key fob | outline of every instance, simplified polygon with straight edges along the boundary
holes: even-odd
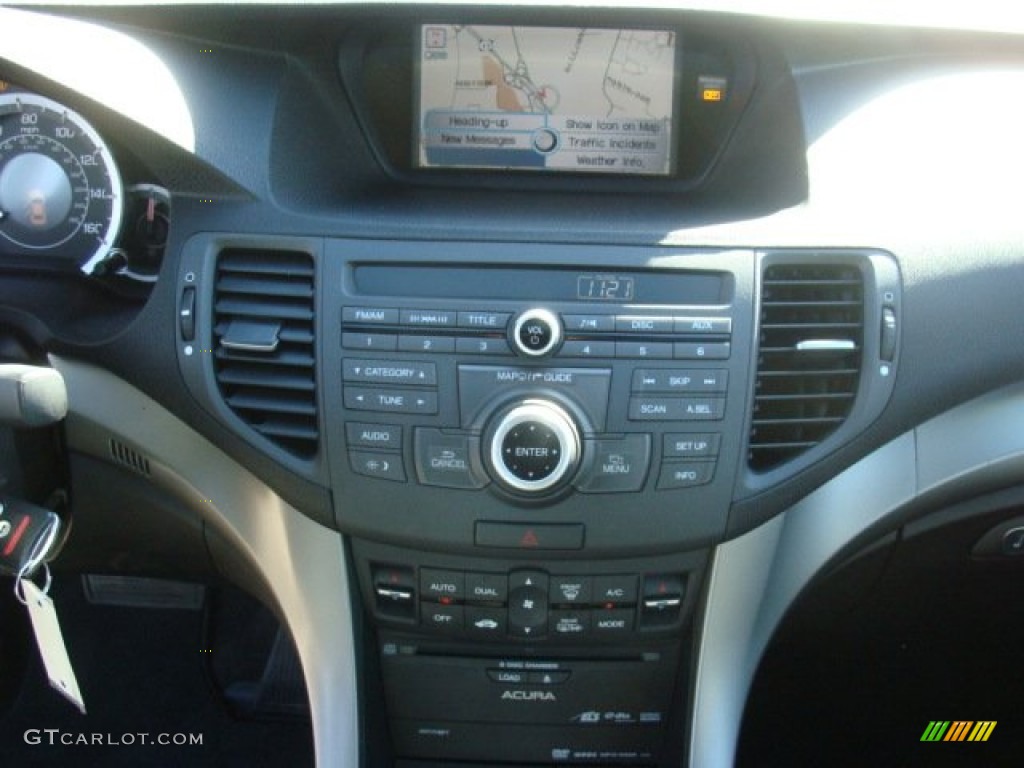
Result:
[[[41,564],[51,558],[61,525],[60,517],[53,511],[16,498],[0,498],[0,574],[30,577]]]

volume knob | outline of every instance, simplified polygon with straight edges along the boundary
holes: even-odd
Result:
[[[580,457],[580,441],[578,429],[568,413],[557,404],[544,400],[527,400],[508,409],[499,415],[490,434],[489,464],[495,479],[506,488],[519,493],[536,494],[555,489],[568,479],[578,466]]]
[[[520,354],[530,357],[543,357],[555,352],[562,340],[562,329],[560,320],[555,314],[548,310],[540,308],[535,308],[524,311],[513,324],[510,342]]]

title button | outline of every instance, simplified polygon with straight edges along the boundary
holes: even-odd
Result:
[[[457,312],[457,323],[459,327],[493,330],[504,330],[512,313],[477,311]]]

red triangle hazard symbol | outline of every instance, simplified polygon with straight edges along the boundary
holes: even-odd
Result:
[[[529,547],[531,548],[539,546],[539,541],[537,536],[532,529],[528,529],[521,538],[520,543],[520,547]]]

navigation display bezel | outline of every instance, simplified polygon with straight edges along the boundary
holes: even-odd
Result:
[[[596,24],[583,27],[566,24],[500,24],[488,22],[457,22],[436,20],[419,22],[412,27],[412,114],[410,158],[411,167],[419,171],[514,172],[528,175],[633,177],[670,178],[676,174],[678,157],[683,55],[686,43],[679,30],[668,25],[618,25]],[[485,28],[515,27],[526,30],[563,30],[569,33],[573,31],[598,30],[608,32],[640,32],[669,34],[673,36],[673,57],[669,88],[671,105],[668,134],[664,139],[667,158],[663,170],[656,171],[638,170],[606,170],[599,168],[574,168],[551,166],[546,164],[529,166],[500,163],[428,163],[423,161],[422,148],[425,118],[422,103],[424,48],[426,29],[433,27],[471,26]]]
[[[373,14],[347,30],[338,42],[338,65],[343,89],[367,140],[366,147],[392,182],[410,190],[513,191],[555,193],[606,193],[618,195],[682,195],[709,186],[712,172],[753,100],[761,74],[778,79],[775,72],[786,75],[785,62],[771,58],[769,71],[763,74],[757,42],[699,13],[686,16],[685,23],[654,11],[624,14],[620,9],[589,9],[583,17],[579,8],[533,9],[528,14],[496,8],[467,10],[453,6],[422,15],[411,9],[398,9],[386,14]],[[676,120],[673,129],[673,171],[665,176],[591,172],[517,173],[494,168],[419,168],[414,161],[417,150],[417,45],[423,24],[470,24],[492,26],[580,27],[582,20],[595,29],[672,29],[677,35]],[[790,117],[797,114],[793,87],[781,80],[781,90],[761,110],[764,123],[757,129],[756,144],[774,147],[770,153],[752,155],[748,146],[742,156],[754,158],[741,169],[732,164],[727,171],[728,185],[744,188],[752,171],[759,178],[774,178],[771,194],[776,196],[781,178],[802,159],[805,148]],[[704,74],[722,78],[726,88],[721,100],[710,102],[699,101],[699,80]],[[803,188],[799,178],[793,177],[794,196]]]

